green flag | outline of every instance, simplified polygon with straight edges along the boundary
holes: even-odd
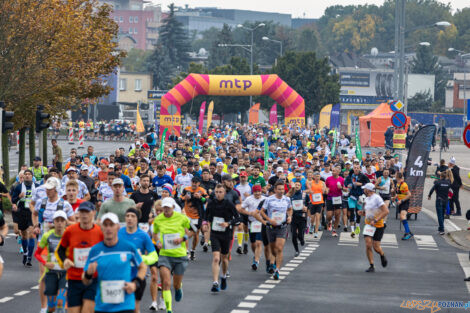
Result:
[[[264,168],[265,172],[268,168],[269,151],[269,147],[268,144],[267,139],[268,138],[264,137]]]
[[[361,162],[362,158],[362,153],[360,139],[357,129],[356,130],[355,136],[356,146],[356,156]]]
[[[162,135],[159,154],[157,157],[160,161],[162,161],[164,153],[164,149],[165,141],[166,134],[168,130],[168,128],[165,128]]]
[[[333,137],[334,139],[331,151],[331,154],[334,158],[336,151],[336,144],[337,140],[336,131],[335,129],[333,132]]]

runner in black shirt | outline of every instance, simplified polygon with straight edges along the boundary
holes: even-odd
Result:
[[[132,193],[130,197],[136,204],[136,208],[141,210],[141,215],[139,221],[139,226],[144,232],[148,232],[149,228],[149,217],[154,203],[159,197],[156,192],[149,189],[150,183],[150,178],[148,175],[142,174],[140,178],[140,188]]]

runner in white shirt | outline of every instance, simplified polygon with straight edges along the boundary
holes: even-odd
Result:
[[[366,254],[370,264],[370,266],[365,272],[375,272],[373,250],[380,255],[383,268],[387,266],[388,262],[380,245],[381,240],[383,236],[386,225],[384,223],[384,218],[390,213],[382,198],[374,191],[375,187],[373,183],[368,183],[362,187],[367,198],[365,200],[364,210],[358,210],[359,215],[365,216],[365,226],[363,230],[364,238],[366,246]]]
[[[261,227],[262,229],[262,219],[259,214],[258,205],[259,207],[260,202],[266,199],[266,197],[262,195],[262,189],[261,185],[256,185],[252,187],[253,194],[248,197],[242,202],[242,206],[240,212],[242,214],[248,215],[249,227],[249,237],[251,245],[251,248],[254,254],[252,266],[252,269],[256,271],[259,266],[259,262],[261,254],[262,246]]]
[[[235,238],[236,236],[238,246],[237,251],[238,254],[248,254],[248,241],[249,237],[248,224],[248,216],[244,213],[239,211],[241,218],[241,223],[237,227],[235,231]],[[238,184],[233,188],[238,191],[240,195],[241,201],[243,201],[252,194],[252,185],[248,181],[248,175],[246,171],[240,171],[240,184]],[[241,250],[243,245],[243,251]]]
[[[176,187],[179,194],[181,194],[184,188],[191,186],[191,182],[193,175],[189,173],[188,172],[188,168],[187,164],[183,164],[181,167],[181,174],[176,175],[175,180]]]

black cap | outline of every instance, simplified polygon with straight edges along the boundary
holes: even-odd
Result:
[[[42,161],[41,157],[37,156],[32,160],[35,161]]]
[[[81,210],[90,212],[95,210],[95,206],[93,205],[94,204],[88,201],[86,201],[81,203],[78,209],[79,211]]]

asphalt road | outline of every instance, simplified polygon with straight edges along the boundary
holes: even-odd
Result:
[[[211,255],[198,247],[195,261],[190,262],[184,278],[184,298],[182,302],[174,304],[174,312],[231,312],[235,313],[266,312],[406,312],[407,309],[400,307],[404,301],[412,300],[453,301],[468,301],[470,286],[465,286],[462,265],[469,268],[468,254],[451,246],[437,234],[436,222],[425,214],[420,214],[417,221],[411,219],[410,226],[416,236],[414,240],[402,241],[398,222],[392,214],[389,218],[383,246],[390,265],[386,268],[381,267],[379,258],[375,256],[376,266],[376,273],[364,273],[368,266],[362,237],[357,241],[351,241],[348,233],[335,238],[325,231],[319,241],[309,239],[300,257],[294,259],[294,250],[289,239],[285,249],[285,263],[281,271],[283,278],[277,283],[272,281],[262,265],[258,272],[253,272],[250,267],[252,256],[251,252],[247,255],[237,255],[234,248],[233,260],[230,265],[231,276],[227,290],[216,294],[210,294],[211,280]],[[39,301],[37,291],[38,267],[35,261],[32,268],[27,269],[22,266],[14,236],[10,235],[7,239],[6,245],[0,249],[0,253],[5,260],[5,270],[0,282],[0,312],[38,313],[39,309]],[[147,290],[141,305],[142,312],[147,312],[151,301]],[[439,312],[455,312],[455,309],[443,309]],[[462,264],[459,263],[459,253]]]

